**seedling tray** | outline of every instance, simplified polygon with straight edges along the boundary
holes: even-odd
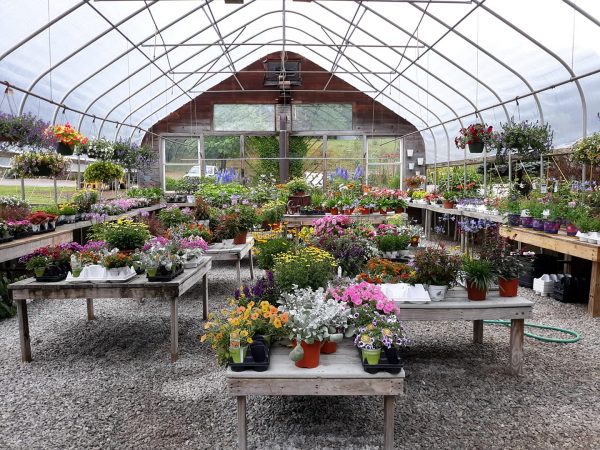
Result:
[[[184,270],[182,266],[181,268],[168,274],[158,274],[152,277],[148,276],[147,278],[149,282],[154,282],[169,281],[175,278],[181,274],[182,274]]]
[[[397,363],[391,363],[388,359],[386,354],[384,350],[382,349],[381,355],[379,363],[375,365],[367,364],[366,359],[363,359],[361,349],[358,349],[358,354],[364,369],[367,373],[371,374],[375,374],[381,371],[384,371],[394,375],[399,374],[403,367],[402,359],[399,357]]]
[[[268,347],[266,347],[266,360],[263,362],[255,362],[251,352],[249,348],[248,350],[243,363],[233,363],[231,359],[230,359],[228,364],[233,372],[240,372],[248,370],[253,370],[257,372],[263,372],[268,370],[270,363],[270,351]]]
[[[62,274],[54,276],[49,276],[35,277],[36,281],[41,282],[58,282],[66,279],[67,275],[66,273],[62,273]]]

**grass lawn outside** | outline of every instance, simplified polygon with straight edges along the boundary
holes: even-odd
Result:
[[[54,203],[54,189],[50,186],[26,186],[25,188],[26,194],[26,201],[32,204],[38,204],[45,205]],[[5,196],[15,196],[21,199],[21,187],[18,185],[0,185],[0,195]],[[68,201],[68,200],[76,190],[74,186],[70,187],[58,186],[58,199],[59,203]]]

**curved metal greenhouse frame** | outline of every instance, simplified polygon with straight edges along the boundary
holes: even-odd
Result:
[[[461,159],[465,156],[452,147],[454,131],[470,120],[486,122],[496,126],[514,116],[550,124],[555,131],[555,145],[565,146],[593,131],[599,130],[600,56],[595,44],[600,40],[600,1],[547,0],[541,15],[538,2],[530,0],[382,0],[340,1],[248,0],[236,5],[224,0],[179,1],[175,0],[82,0],[16,2],[1,0],[3,13],[0,22],[4,37],[0,51],[0,80],[14,97],[0,103],[0,111],[16,113],[32,112],[53,123],[64,121],[64,114],[81,128],[110,138],[140,139],[135,131],[143,131],[193,98],[197,92],[204,92],[235,73],[268,53],[294,50],[359,89],[369,86],[366,94],[416,124],[428,148],[428,160],[437,162],[438,151],[446,151],[449,159]]]

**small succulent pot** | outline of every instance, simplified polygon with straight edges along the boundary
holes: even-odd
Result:
[[[379,363],[381,355],[381,350],[380,348],[378,349],[362,349],[362,357],[363,361],[366,360],[367,364],[372,365],[376,365]]]

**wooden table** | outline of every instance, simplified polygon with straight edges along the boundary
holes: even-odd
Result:
[[[466,291],[462,288],[449,289],[445,301],[416,304],[406,303],[398,303],[400,310],[400,317],[402,321],[427,321],[466,320],[473,321],[473,339],[475,343],[483,343],[483,320],[511,320],[510,337],[510,366],[513,374],[522,374],[523,358],[524,320],[531,317],[534,303],[521,297],[501,297],[496,293],[488,292],[486,301],[468,301]]]
[[[545,249],[592,261],[592,263],[588,309],[588,313],[593,317],[600,317],[600,246],[594,244],[583,242],[575,237],[567,236],[565,232],[559,231],[559,234],[554,235],[526,228],[501,226],[499,231],[501,235],[516,241]]]
[[[289,358],[290,348],[274,346],[272,350],[270,368],[264,372],[245,371],[241,372],[234,372],[228,369],[226,375],[230,395],[237,397],[238,439],[239,450],[247,449],[246,404],[246,396],[251,395],[312,396],[384,396],[384,449],[394,449],[394,413],[396,397],[404,394],[404,370],[395,376],[383,371],[373,375],[364,371],[356,349],[349,340],[344,340],[339,346],[335,354],[322,354],[320,365],[313,369],[297,368]]]
[[[305,226],[311,226],[315,220],[325,217],[327,215],[311,215],[289,214],[284,214],[283,222],[287,224],[288,227]],[[394,214],[384,214],[374,213],[372,214],[352,214],[347,216],[356,221],[367,222],[376,225],[383,223],[388,218]]]
[[[63,281],[54,283],[38,282],[32,277],[9,285],[9,296],[16,302],[17,308],[22,362],[32,362],[31,343],[27,310],[27,300],[64,299],[87,299],[87,320],[94,320],[93,298],[130,298],[134,299],[153,298],[169,299],[171,304],[171,360],[176,361],[178,357],[178,298],[202,280],[203,286],[203,320],[208,317],[208,283],[207,276],[212,264],[211,258],[203,256],[198,267],[186,270],[173,280],[165,282],[148,282],[145,274],[137,276],[128,282],[106,283],[70,283]]]
[[[32,252],[37,248],[49,245],[57,245],[73,241],[73,233],[72,229],[60,229],[60,226],[58,230],[34,235],[27,237],[0,244],[0,262],[4,262],[19,258]]]
[[[221,243],[211,245],[205,252],[205,254],[211,257],[213,261],[236,261],[237,279],[238,286],[241,285],[241,273],[240,264],[242,259],[248,254],[250,267],[250,276],[253,281],[254,279],[254,273],[252,249],[254,245],[254,239],[249,236],[245,244],[227,246]]]

